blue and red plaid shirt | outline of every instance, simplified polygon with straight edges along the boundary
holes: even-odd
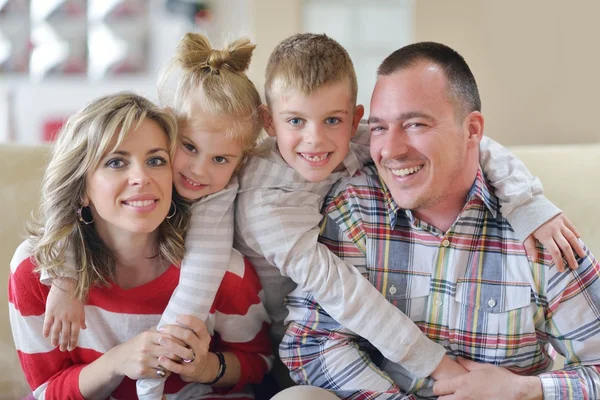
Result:
[[[464,207],[454,224],[446,233],[416,218],[410,211],[399,209],[373,165],[336,187],[328,198],[321,239],[340,258],[359,269],[386,298],[412,319],[427,336],[443,345],[450,354],[507,368],[515,374],[540,376],[545,399],[600,399],[600,267],[589,250],[576,270],[561,273],[554,267],[551,256],[539,246],[539,262],[529,262],[523,246],[504,217],[500,214],[498,200],[480,170],[475,180]],[[387,360],[363,339],[338,324],[306,293],[295,291],[288,297],[289,325],[279,353],[295,382],[318,386],[335,392],[339,397],[349,399],[417,399],[434,398],[431,379],[416,379],[399,365]],[[551,346],[567,358],[562,371],[552,371]],[[372,322],[386,330],[386,323],[374,315]]]

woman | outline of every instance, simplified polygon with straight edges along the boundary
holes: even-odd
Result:
[[[266,325],[267,318],[258,294],[260,286],[251,266],[241,258],[232,263],[224,278],[206,323],[190,316],[182,316],[178,321],[181,325],[169,325],[158,331],[154,329],[179,279],[178,263],[183,256],[183,233],[189,219],[186,204],[172,198],[171,158],[175,144],[176,122],[172,116],[138,95],[123,93],[98,99],[71,117],[57,138],[45,176],[39,222],[31,227],[31,238],[20,246],[12,260],[9,293],[11,324],[22,367],[36,398],[57,399],[135,399],[135,380],[170,375],[164,393],[175,394],[174,398],[215,398],[244,390],[245,384],[259,382],[266,371],[269,348]],[[86,300],[86,330],[81,333],[78,346],[67,353],[54,348],[42,335],[45,303],[50,288],[41,284],[38,273],[44,271],[55,277],[61,277],[67,247],[75,249],[74,265],[78,265],[76,294]],[[249,398],[241,393],[237,398]]]

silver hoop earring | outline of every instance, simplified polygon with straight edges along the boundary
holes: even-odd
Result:
[[[170,219],[175,216],[175,215],[177,211],[176,205],[175,204],[173,200],[169,211],[169,215],[166,216],[167,219]]]
[[[82,206],[77,210],[78,220],[86,225],[92,224],[94,222],[93,217],[91,213],[91,211],[89,207],[84,207]],[[87,220],[85,219],[83,213],[85,212],[90,215],[88,216],[91,217]]]

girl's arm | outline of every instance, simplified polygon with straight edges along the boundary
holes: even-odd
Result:
[[[224,274],[229,264],[233,243],[233,234],[234,202],[238,188],[237,177],[234,176],[226,188],[214,194],[207,196],[192,206],[192,215],[185,241],[186,252],[182,261],[179,284],[173,293],[158,325],[159,328],[169,324],[174,324],[177,315],[192,315],[202,321],[206,320]],[[160,399],[164,385],[164,379],[140,379],[136,383],[138,398],[145,400]]]
[[[220,352],[224,355],[225,373],[211,386],[227,388],[232,392],[239,391],[249,384],[261,382],[271,363],[271,343],[268,336],[268,318],[259,294],[262,289],[253,267],[236,251],[232,254],[232,264],[225,276],[216,298],[213,310],[214,316],[214,336],[212,344],[205,325],[192,316],[185,316],[178,318],[177,322],[191,329],[190,330],[174,325],[165,326],[164,331],[183,341],[188,347],[194,350],[194,361],[190,363],[177,363],[165,358],[160,358],[161,365],[172,372],[181,375],[182,379],[201,383],[214,382],[220,371],[220,361],[215,352]],[[175,342],[168,341],[164,344],[169,350],[182,358],[188,358],[185,347],[178,346]]]

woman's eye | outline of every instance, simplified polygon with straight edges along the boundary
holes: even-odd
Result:
[[[149,159],[147,163],[151,166],[160,166],[165,165],[167,164],[167,160],[162,157],[154,157],[150,159]]]
[[[333,125],[340,123],[342,121],[339,118],[335,117],[330,117],[325,120],[326,124]]]
[[[189,151],[192,152],[196,152],[196,150],[195,146],[192,145],[188,143],[183,143],[183,147]]]
[[[292,118],[287,121],[293,126],[297,126],[301,125],[303,121],[302,120],[301,118]]]
[[[228,163],[228,161],[225,157],[219,156],[215,157],[212,159],[218,164],[224,164]]]
[[[120,168],[124,166],[125,166],[125,161],[121,159],[110,159],[105,165],[106,167],[113,168]]]

